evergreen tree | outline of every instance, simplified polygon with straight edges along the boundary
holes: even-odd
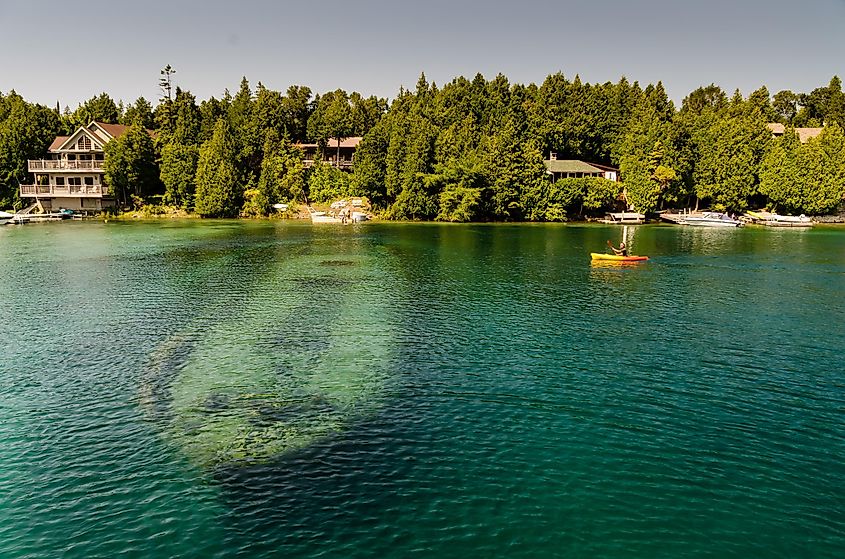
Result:
[[[799,176],[803,186],[801,199],[803,212],[812,215],[826,214],[832,211],[845,199],[845,136],[841,127],[834,121],[827,125],[819,137],[810,139],[802,148],[799,163]]]
[[[350,196],[351,192],[350,175],[323,161],[317,161],[309,170],[307,175],[308,193],[309,200],[320,203],[327,203],[332,201]]]
[[[177,206],[187,210],[193,209],[196,186],[195,182],[199,151],[197,146],[173,141],[163,147],[161,155],[160,172],[160,178],[165,187],[164,203]]]
[[[308,135],[318,143],[323,150],[331,150],[330,140],[335,139],[336,160],[339,160],[340,150],[340,142],[351,135],[353,131],[353,117],[348,95],[345,91],[339,89],[316,99],[316,107],[308,121]]]
[[[200,105],[201,127],[199,141],[201,144],[207,141],[212,137],[216,124],[220,118],[226,118],[228,113],[229,101],[227,94],[221,101],[212,96],[207,100],[203,101]]]
[[[304,143],[307,138],[307,125],[312,109],[311,97],[312,93],[310,88],[304,86],[292,85],[287,89],[286,94],[282,99],[282,107],[287,136],[294,142]]]
[[[142,128],[151,129],[155,126],[153,115],[152,105],[143,97],[139,97],[134,104],[128,106],[122,113],[120,119],[120,123],[126,125],[139,124]]]
[[[303,160],[303,154],[300,148],[293,145],[286,139],[282,141],[279,155],[281,158],[283,172],[281,176],[281,180],[278,186],[279,200],[289,202],[295,202],[304,201],[304,194],[307,186],[306,181],[306,171]],[[354,186],[350,184],[350,189],[355,192]]]
[[[482,166],[476,161],[469,159],[462,161],[455,161],[448,165],[441,165],[437,167],[435,173],[425,178],[428,183],[427,187],[433,191],[439,191],[439,212],[436,219],[440,221],[463,222],[475,221],[483,219],[484,201],[486,186],[486,180],[484,176]]]
[[[41,105],[27,103],[20,95],[12,91],[5,96],[0,93],[0,208],[11,208],[19,204],[19,184],[32,181],[28,177],[28,159],[41,158],[61,128],[61,123],[55,111]]]
[[[118,123],[120,119],[120,114],[117,105],[114,101],[106,92],[92,98],[79,105],[75,112],[64,117],[64,129],[65,133],[70,134],[78,128],[89,124],[93,121],[97,121],[112,124]]]
[[[789,213],[801,210],[803,206],[803,197],[799,165],[801,146],[798,136],[793,129],[788,128],[782,137],[772,141],[761,163],[759,192],[769,198],[771,209],[776,210],[780,209]]]
[[[135,123],[126,130],[123,135],[107,143],[105,147],[104,178],[119,204],[124,207],[128,205],[131,196],[143,197],[160,191],[153,141],[146,129]]]
[[[236,168],[241,181],[246,185],[254,184],[260,172],[261,154],[264,139],[257,122],[253,117],[255,109],[255,101],[246,77],[243,77],[238,92],[232,99],[228,107],[228,118],[236,154]]]
[[[699,146],[698,159],[693,175],[697,198],[709,200],[714,209],[740,211],[747,208],[749,198],[757,192],[759,164],[771,135],[761,121],[737,118],[715,120],[711,126],[701,131],[697,144]]]
[[[242,204],[243,188],[239,179],[235,163],[237,155],[231,129],[227,121],[221,118],[215,126],[212,137],[201,146],[199,153],[196,178],[196,195],[195,208],[197,213],[204,217],[237,217]]]
[[[714,84],[708,86],[699,88],[690,93],[683,101],[681,111],[683,113],[691,113],[694,115],[699,115],[705,112],[712,111],[718,112],[724,110],[728,105],[728,100],[726,95],[722,89]]]
[[[783,90],[775,94],[772,103],[772,107],[776,116],[776,121],[789,125],[791,124],[797,113],[797,105],[799,96],[788,90]]]
[[[355,161],[351,183],[352,189],[358,193],[369,198],[374,207],[381,208],[387,207],[385,180],[386,161],[389,141],[389,134],[386,122],[380,122],[367,133],[357,147],[355,154]]]
[[[628,204],[639,212],[646,213],[657,210],[666,198],[674,198],[669,191],[670,186],[674,185],[678,177],[675,167],[674,155],[671,149],[670,131],[671,125],[665,121],[666,112],[658,112],[654,102],[649,102],[647,98],[638,108],[630,120],[627,132],[617,148],[620,155],[620,171],[624,182],[625,196]]]
[[[173,119],[172,140],[185,145],[197,146],[201,143],[202,120],[202,116],[199,108],[196,103],[196,98],[189,92],[177,87],[172,105]]]

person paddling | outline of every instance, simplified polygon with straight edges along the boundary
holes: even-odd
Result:
[[[608,245],[614,252],[618,256],[628,256],[628,250],[626,245],[624,241],[621,242],[618,249],[615,247],[608,240]]]

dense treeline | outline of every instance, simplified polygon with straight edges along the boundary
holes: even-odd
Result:
[[[733,211],[764,205],[785,211],[817,214],[833,211],[845,195],[845,98],[839,77],[805,95],[783,90],[771,97],[765,86],[744,97],[737,91],[730,97],[715,84],[694,90],[677,109],[659,83],[644,88],[623,78],[617,83],[589,84],[554,73],[539,85],[510,84],[505,76],[458,78],[439,88],[421,76],[414,90],[401,90],[392,102],[338,90],[315,96],[308,87],[292,86],[284,93],[258,85],[254,92],[245,78],[236,93],[198,102],[190,92],[168,86],[156,107],[142,97],[127,106],[102,93],[72,110],[31,105],[14,92],[0,96],[0,208],[16,202],[18,182],[26,182],[26,159],[41,157],[56,134],[66,134],[93,120],[130,125],[129,132],[107,145],[106,179],[122,206],[153,200],[207,216],[268,215],[276,202],[323,202],[347,195],[367,196],[386,216],[401,219],[554,221],[606,211],[622,196],[641,213],[668,207],[706,206]],[[553,151],[561,159],[576,159],[620,167],[622,184],[596,178],[550,181],[543,162]],[[298,143],[313,142],[331,154],[333,140],[363,135],[351,175],[324,163],[305,169]],[[802,145],[792,127],[823,127],[821,134]],[[768,122],[782,122],[788,129],[782,138],[772,139]]]

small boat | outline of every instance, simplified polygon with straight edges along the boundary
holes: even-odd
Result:
[[[330,215],[323,211],[313,211],[309,213],[313,224],[341,224],[345,222],[340,218]]]
[[[15,214],[3,211],[0,211],[0,225],[4,225],[5,224],[10,223]]]
[[[776,214],[772,214],[772,218],[764,222],[764,225],[771,227],[812,227],[814,224],[810,218],[804,215],[796,216],[783,216]]]
[[[591,260],[599,260],[619,262],[635,262],[646,261],[650,258],[647,256],[637,256],[633,255],[629,256],[624,256],[612,254],[602,253],[591,253]]]
[[[814,224],[812,219],[802,214],[798,216],[781,215],[774,213],[762,211],[758,212],[748,211],[745,213],[755,222],[770,227],[812,227]]]
[[[738,227],[742,225],[741,221],[734,218],[725,213],[719,212],[703,212],[700,214],[686,214],[677,222],[683,225],[713,227]]]

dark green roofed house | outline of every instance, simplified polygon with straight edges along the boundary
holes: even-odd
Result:
[[[551,177],[552,181],[556,181],[563,178],[572,178],[595,177],[604,178],[617,182],[619,179],[618,169],[608,166],[591,163],[587,163],[580,160],[559,160],[556,153],[552,152],[549,160],[544,161],[548,173]]]

